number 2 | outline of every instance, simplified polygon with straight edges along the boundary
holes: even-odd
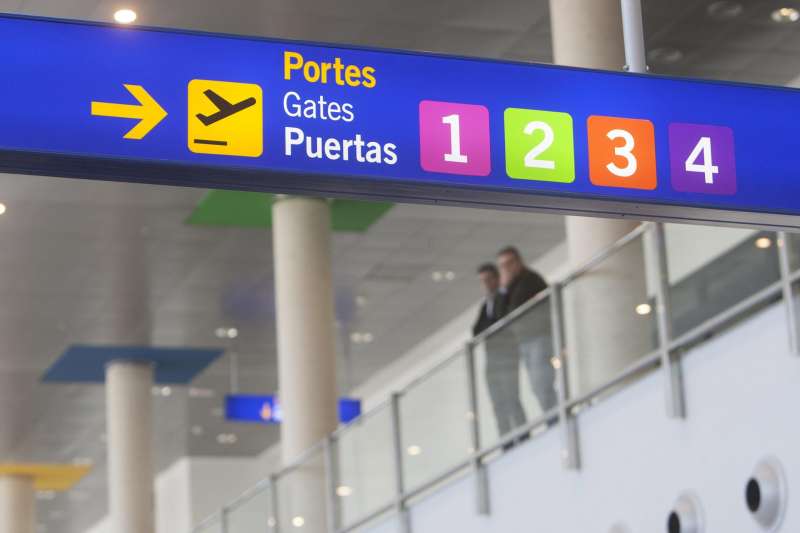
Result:
[[[542,160],[536,159],[553,144],[554,138],[554,133],[552,127],[547,123],[540,121],[533,121],[528,123],[524,129],[525,135],[531,135],[536,131],[542,131],[544,134],[542,141],[531,149],[526,155],[524,159],[525,166],[530,168],[555,169],[555,161],[549,160]]]
[[[638,164],[636,159],[632,152],[635,146],[635,141],[633,136],[630,132],[620,129],[615,129],[608,132],[607,136],[610,140],[623,139],[626,144],[614,148],[614,154],[619,157],[623,157],[627,162],[626,167],[619,167],[613,162],[606,165],[606,168],[613,174],[619,177],[631,177],[637,172]]]
[[[695,172],[704,174],[706,184],[714,184],[714,176],[719,173],[719,167],[713,164],[712,153],[712,146],[710,137],[705,136],[700,138],[698,142],[688,157],[685,162],[685,170],[688,172]],[[699,165],[697,161],[702,154],[703,163]]]

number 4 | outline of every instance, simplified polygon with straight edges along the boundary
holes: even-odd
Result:
[[[711,138],[705,136],[700,138],[698,142],[688,157],[685,162],[685,170],[688,172],[695,172],[704,174],[706,184],[714,184],[714,175],[719,174],[719,167],[713,164]],[[703,164],[698,164],[698,159],[702,154]]]

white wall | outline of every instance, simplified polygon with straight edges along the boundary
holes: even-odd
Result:
[[[685,357],[684,365],[689,417],[683,421],[666,418],[661,374],[654,373],[580,414],[579,423],[583,468],[577,472],[565,470],[560,466],[561,433],[554,429],[517,448],[489,465],[492,514],[486,518],[475,514],[474,481],[470,476],[447,486],[411,507],[413,533],[501,531],[505,533],[556,532],[607,532],[615,522],[626,523],[631,533],[665,531],[666,518],[679,494],[688,490],[700,498],[708,532],[753,533],[761,531],[749,514],[744,503],[744,487],[755,465],[764,457],[774,456],[783,463],[789,487],[789,507],[781,531],[800,532],[800,453],[800,427],[792,422],[797,419],[796,406],[800,404],[800,359],[789,352],[783,306],[777,304],[730,331],[696,348]],[[368,530],[377,533],[398,533],[391,520]]]

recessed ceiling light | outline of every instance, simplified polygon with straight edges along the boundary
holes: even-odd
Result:
[[[368,332],[353,332],[350,336],[352,342],[356,344],[366,344],[371,343],[374,339],[373,333]]]
[[[273,528],[276,526],[276,521],[274,517],[270,517],[267,519],[267,523],[268,527]]]
[[[137,13],[133,10],[128,8],[118,9],[114,14],[114,19],[117,23],[124,24],[130,24],[136,21],[137,17]]]
[[[295,516],[292,520],[292,525],[297,528],[300,528],[304,526],[305,522],[304,518],[301,516]]]
[[[557,370],[561,368],[561,359],[558,357],[552,357],[550,361],[552,367]]]
[[[676,48],[670,47],[661,47],[650,50],[647,54],[648,60],[652,63],[656,64],[667,65],[677,63],[683,59],[684,55],[682,51]]]
[[[785,7],[774,10],[771,15],[772,20],[778,23],[790,23],[797,22],[800,18],[800,12],[798,9],[790,7]]]
[[[709,5],[707,9],[709,16],[718,20],[729,20],[737,17],[743,13],[744,9],[741,3],[728,0],[719,0]]]
[[[421,454],[422,450],[420,446],[416,445],[411,445],[407,447],[407,452],[409,456],[417,456]]]
[[[233,339],[238,337],[238,329],[234,327],[220,327],[215,329],[215,335],[217,338],[228,339]]]
[[[189,397],[194,398],[212,398],[216,395],[213,389],[198,387],[189,387],[188,392]]]
[[[336,492],[337,496],[342,497],[347,497],[351,495],[352,495],[353,491],[351,487],[344,485],[342,485],[337,487]]]
[[[771,247],[772,243],[771,239],[767,237],[761,237],[755,240],[755,246],[760,249],[766,249]]]
[[[2,203],[0,203],[0,215],[4,214],[6,211],[6,205]]]
[[[651,305],[647,303],[642,303],[638,305],[637,305],[635,309],[636,313],[640,315],[647,315],[651,313],[652,309]]]
[[[449,271],[435,271],[431,273],[431,277],[434,282],[452,281],[456,278],[455,272],[447,270]]]
[[[221,433],[217,435],[217,441],[219,444],[223,444],[227,445],[236,443],[238,441],[238,437],[232,433]]]

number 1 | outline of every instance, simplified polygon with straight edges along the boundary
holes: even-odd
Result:
[[[464,154],[461,153],[460,136],[460,118],[458,114],[453,114],[442,117],[442,123],[450,126],[450,152],[444,154],[444,160],[447,162],[464,163],[468,163],[468,157]]]

